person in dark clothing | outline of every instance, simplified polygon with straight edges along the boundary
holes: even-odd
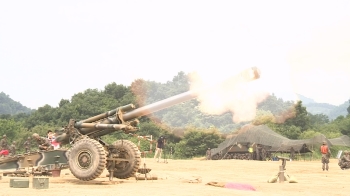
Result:
[[[155,161],[157,157],[158,159],[158,163],[161,156],[165,143],[165,139],[162,135],[157,141],[156,145],[156,149],[154,157],[154,159]]]
[[[256,160],[261,160],[261,147],[258,143],[256,146],[256,151],[255,149],[256,155]]]
[[[290,160],[294,160],[295,158],[295,151],[293,147],[291,147],[290,152]]]

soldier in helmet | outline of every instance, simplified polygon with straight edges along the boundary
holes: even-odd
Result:
[[[0,150],[8,150],[8,147],[7,136],[5,135],[4,134],[0,142],[0,147],[1,149]]]
[[[37,142],[37,143],[39,146],[39,150],[51,150],[53,149],[50,142],[48,138],[44,137],[40,137],[39,134],[35,133],[34,132],[33,137]]]
[[[31,149],[31,139],[29,136],[25,142],[24,141],[25,153],[29,153]]]
[[[16,143],[17,142],[13,141],[9,148],[9,151],[10,155],[14,156],[15,154],[16,156]]]
[[[348,151],[344,151],[344,154],[339,161],[338,165],[339,165],[342,170],[347,169],[349,169],[350,167],[350,156]]]

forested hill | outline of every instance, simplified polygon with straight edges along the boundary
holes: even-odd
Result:
[[[32,112],[32,109],[29,108],[24,106],[20,103],[13,100],[7,95],[3,92],[1,92],[0,95],[0,114],[6,114],[13,115],[21,113],[28,113]]]
[[[328,138],[335,138],[344,135],[350,135],[350,115],[336,117],[336,120],[330,121],[326,115],[322,114],[316,115],[310,114],[302,102],[289,102],[272,95],[258,105],[257,114],[253,120],[249,122],[234,123],[230,112],[220,115],[210,115],[202,113],[199,109],[199,102],[195,99],[158,111],[152,116],[140,117],[139,130],[136,134],[143,135],[151,135],[157,138],[162,135],[167,135],[168,147],[176,148],[174,156],[186,158],[205,154],[207,147],[215,147],[223,141],[224,137],[239,130],[247,124],[259,125],[264,124],[277,133],[290,139],[309,139],[319,134],[323,134]],[[114,109],[132,103],[137,107],[139,107],[162,100],[189,90],[190,83],[186,74],[181,72],[171,80],[165,83],[160,83],[152,81],[136,80],[129,86],[113,83],[108,84],[102,89],[87,89],[83,92],[76,93],[69,99],[61,99],[56,108],[46,104],[28,114],[20,113],[32,111],[13,100],[4,93],[0,93],[0,135],[6,134],[10,141],[16,141],[21,146],[29,135],[33,133],[45,135],[47,130],[53,130],[58,131],[73,119],[79,121]],[[129,139],[136,143],[138,138],[120,132],[115,132],[101,137],[104,142],[111,143],[119,139]],[[142,148],[149,151],[149,143],[145,142]]]
[[[338,106],[333,105],[328,103],[318,103],[314,101],[314,100],[298,94],[299,99],[301,100],[303,104],[307,109],[307,111],[311,113],[312,114],[323,114],[327,116],[330,120],[334,120],[335,119],[339,116],[346,116],[348,113],[347,109],[349,106],[349,101],[344,100],[344,103]]]
[[[48,105],[44,105],[38,108],[38,111],[33,113],[30,117],[28,128],[32,127],[40,121],[63,125],[71,118],[75,118],[80,119],[89,117],[115,108],[115,107],[132,103],[140,105],[148,104],[171,97],[189,90],[190,83],[185,72],[180,72],[172,80],[165,83],[160,83],[152,81],[144,81],[142,80],[136,81],[130,86],[125,86],[114,83],[106,85],[104,90],[88,89],[84,92],[80,92],[72,96],[71,100],[61,100],[58,108],[53,108]],[[230,132],[243,125],[248,122],[244,122],[235,125],[232,121],[232,115],[230,112],[220,115],[207,115],[199,111],[198,106],[199,104],[195,98],[193,100],[180,104],[174,106],[156,113],[157,119],[172,127],[180,127],[193,126],[202,128],[215,127],[224,132]],[[328,104],[322,104],[314,102],[313,100],[302,97],[302,103],[311,114],[325,114],[331,121],[341,115],[346,117],[348,104],[347,102],[340,106],[335,106]],[[272,95],[263,102],[258,105],[258,113],[261,115],[277,115],[293,104],[275,96],[276,95]],[[2,91],[0,94],[0,114],[8,114],[13,115],[21,113],[30,113],[34,111],[13,100]],[[139,95],[138,97],[134,97],[133,92]],[[142,98],[141,102],[133,101]],[[136,85],[139,81],[140,85]],[[142,97],[140,95],[147,95]]]

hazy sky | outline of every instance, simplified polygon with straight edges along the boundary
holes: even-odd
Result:
[[[326,102],[338,105],[350,99],[350,92],[347,88],[350,82],[350,1],[279,1],[207,1],[203,0],[169,1],[162,0],[110,1],[36,1],[31,1],[0,1],[0,90],[25,106],[35,109],[46,104],[56,107],[61,99],[70,99],[73,95],[89,88],[102,90],[105,85],[114,82],[128,86],[137,78],[161,82],[171,81],[181,70],[187,73],[197,71],[206,79],[214,80],[228,77],[248,67],[257,66],[261,71],[260,85],[267,91],[290,96],[296,92],[320,102]]]

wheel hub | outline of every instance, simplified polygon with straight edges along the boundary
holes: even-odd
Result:
[[[88,152],[81,152],[78,157],[78,163],[79,167],[84,168],[82,169],[86,169],[90,167],[92,161],[91,161],[92,159],[91,154]]]

